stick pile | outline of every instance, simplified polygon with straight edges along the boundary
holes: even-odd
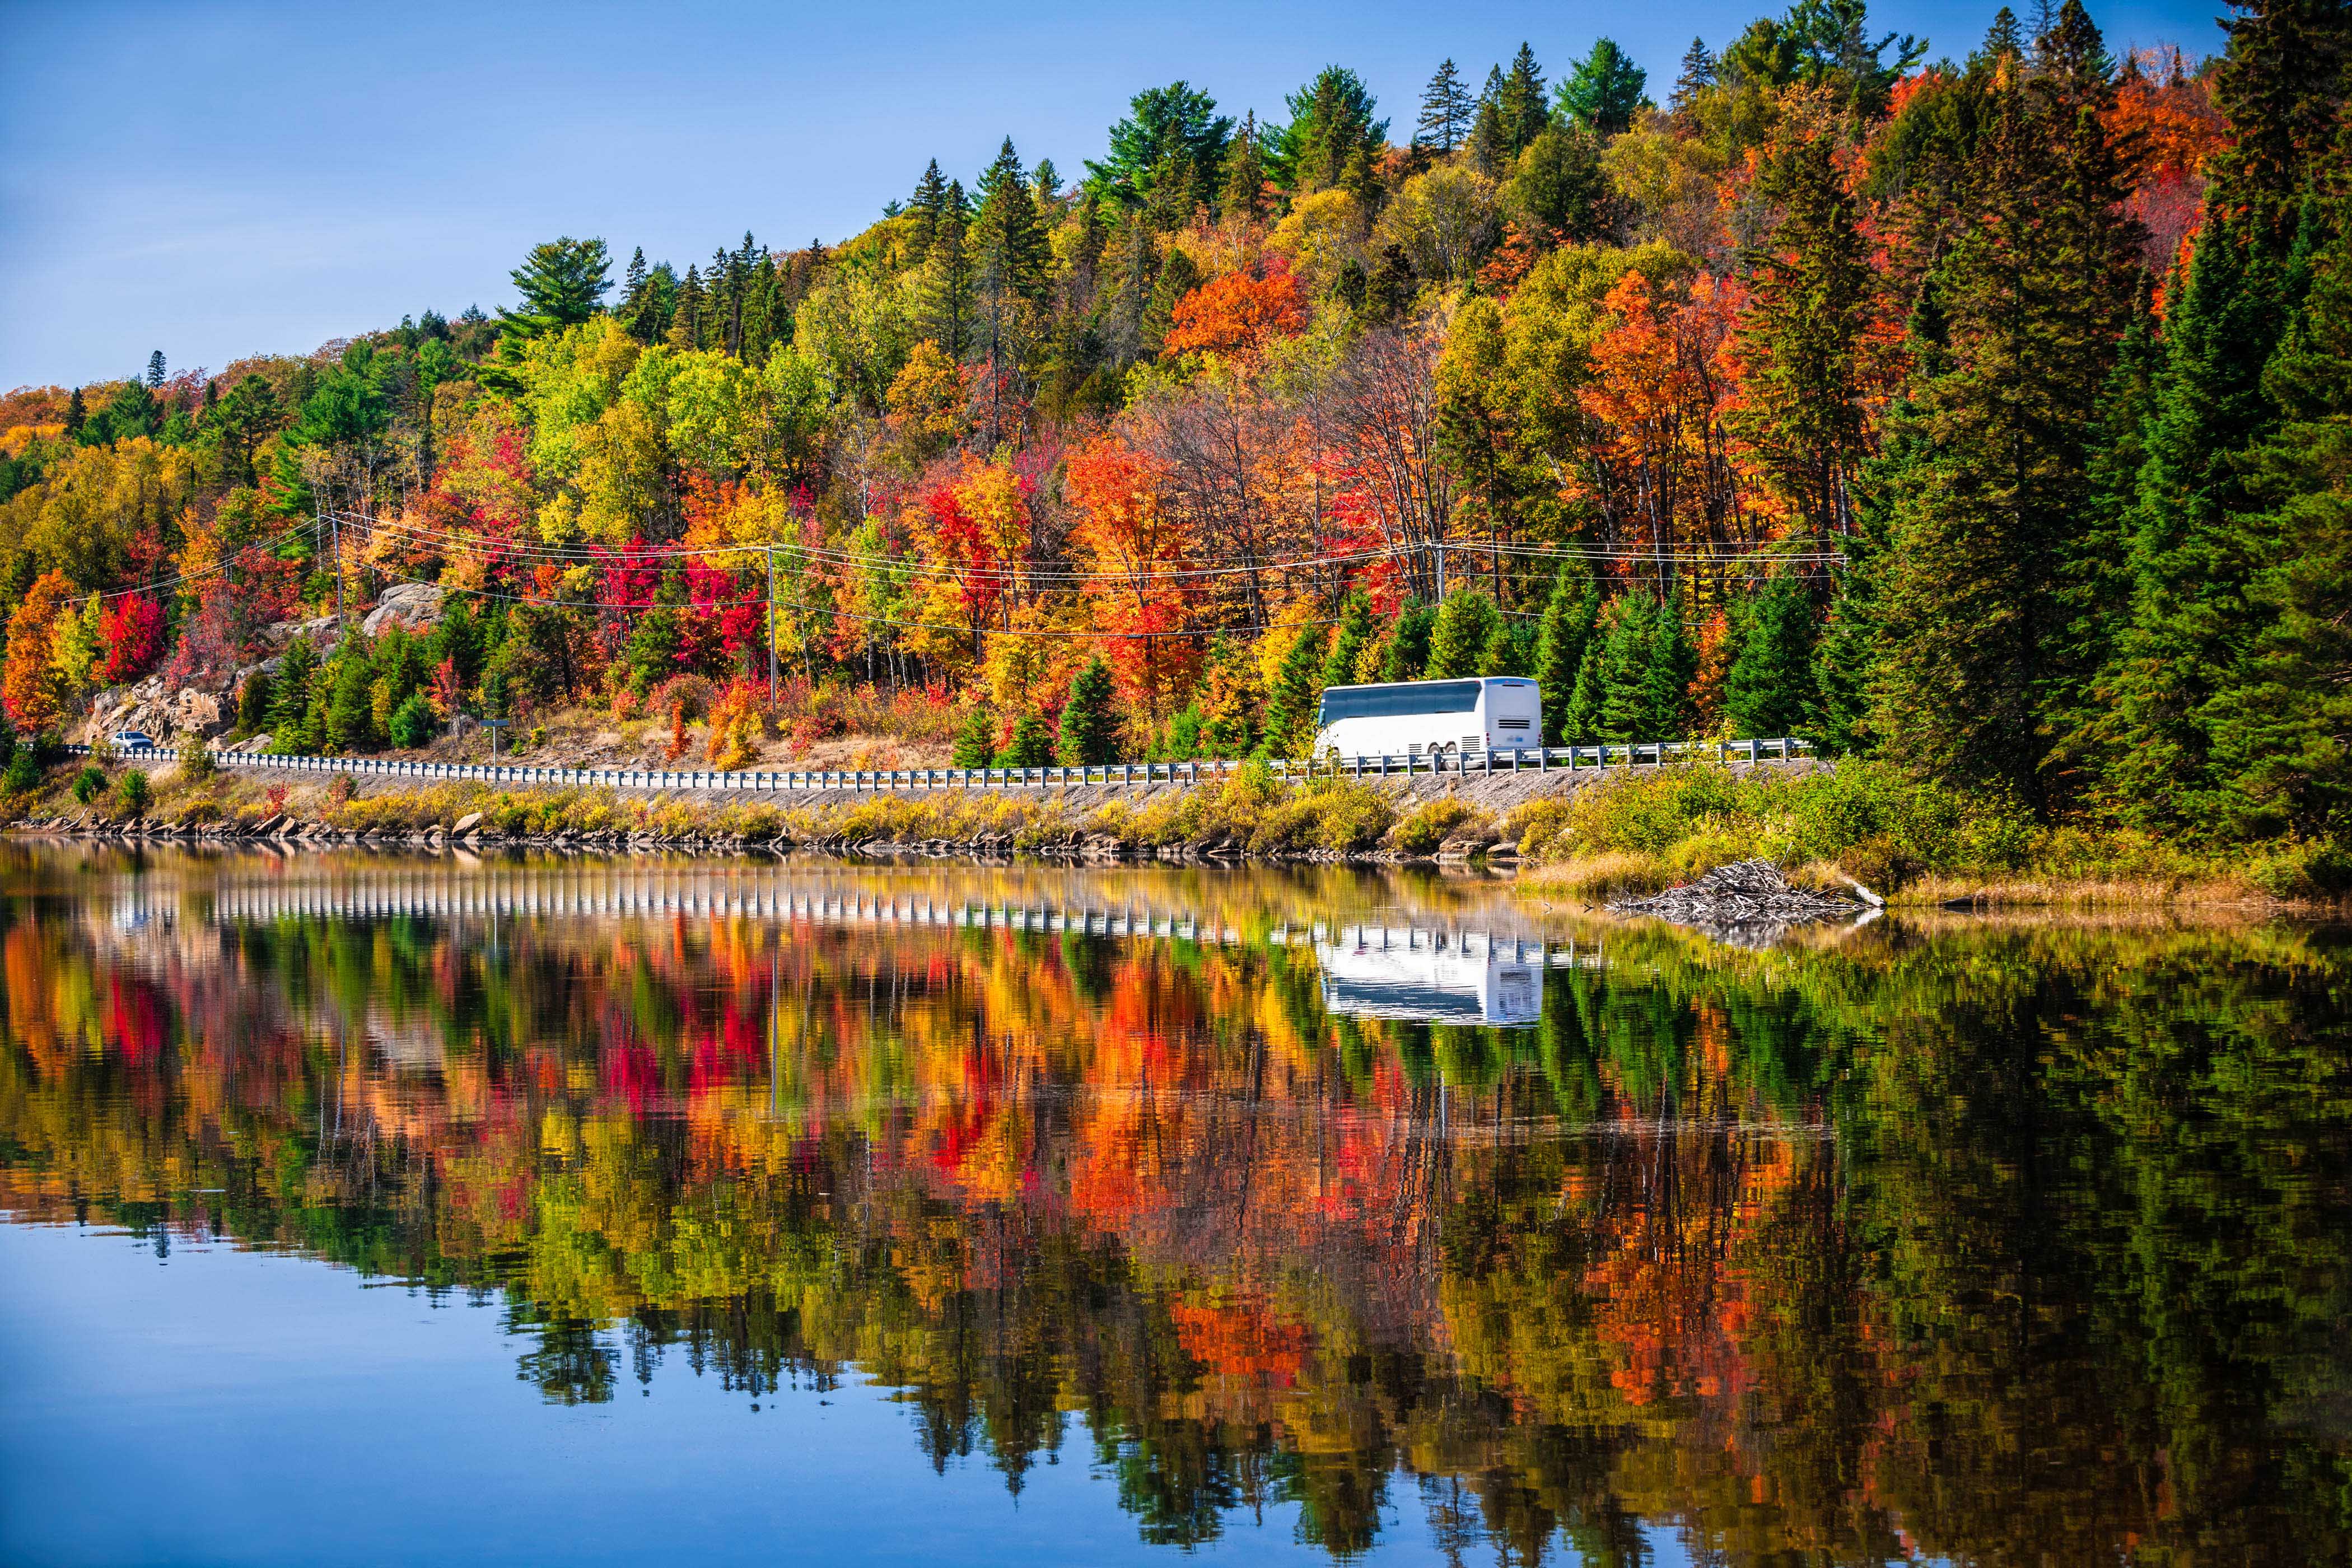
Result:
[[[1790,888],[1772,862],[1758,859],[1718,867],[1691,882],[1646,898],[1617,900],[1606,906],[1614,913],[1648,915],[1706,931],[1739,945],[1762,945],[1776,939],[1790,928],[1825,921],[1849,919],[1864,911],[1863,902],[1842,894],[1826,894]]]

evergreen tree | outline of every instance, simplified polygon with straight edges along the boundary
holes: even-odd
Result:
[[[79,444],[88,422],[86,400],[82,390],[78,386],[70,391],[64,423],[64,433],[68,441]]]
[[[706,295],[698,268],[691,264],[685,279],[678,288],[676,308],[665,336],[670,346],[686,350],[697,349],[702,346],[705,330]]]
[[[1254,222],[1266,216],[1266,170],[1254,110],[1248,112],[1233,138],[1223,170],[1220,203],[1223,213]]]
[[[963,197],[960,183],[950,184],[931,231],[929,253],[918,290],[918,319],[924,334],[951,358],[961,362],[971,352],[975,310]]]
[[[1528,43],[1522,42],[1496,95],[1497,110],[1509,154],[1515,157],[1526,149],[1550,122],[1545,79]]]
[[[160,389],[166,378],[166,361],[162,350],[152,350],[147,363],[145,374],[145,384],[150,390]]]
[[[951,210],[948,184],[935,158],[929,161],[915,189],[906,210],[913,219],[912,253],[919,260],[930,255],[938,226]],[[951,205],[961,208],[961,201]]]
[[[1437,611],[1425,604],[1413,604],[1399,616],[1382,647],[1378,679],[1383,682],[1402,682],[1420,679],[1428,665]]]
[[[1234,125],[1230,117],[1217,115],[1215,100],[1180,79],[1165,88],[1149,89],[1131,98],[1128,115],[1110,129],[1107,158],[1087,164],[1094,186],[1129,209],[1151,204],[1158,185],[1170,181],[1180,182],[1196,195],[1213,191],[1227,158],[1227,142]],[[1182,210],[1189,220],[1192,205],[1187,201]]]
[[[1058,749],[1060,762],[1068,766],[1104,765],[1115,760],[1119,746],[1115,683],[1108,667],[1099,656],[1090,660],[1073,681],[1061,718]]]
[[[1578,575],[1570,565],[1564,563],[1559,571],[1538,627],[1534,671],[1543,705],[1546,742],[1562,744],[1577,679],[1601,615],[1602,600],[1598,577]]]
[[[2103,754],[2106,779],[2126,817],[2150,828],[2220,825],[2231,812],[2214,753],[2220,697],[2263,629],[2265,614],[2253,604],[2253,581],[2280,563],[2270,510],[2247,489],[2252,455],[2274,431],[2279,413],[2261,374],[2298,309],[2303,269],[2292,264],[2306,185],[2339,115],[2346,54],[2352,45],[2352,11],[2332,0],[2263,0],[2230,24],[2230,47],[2214,78],[2214,100],[2229,115],[2236,141],[2210,162],[2205,223],[2193,247],[2186,285],[2168,305],[2165,361],[2147,432],[2147,455],[2133,519],[2131,617],[2105,680],[2113,710],[2092,739]]]
[[[1718,80],[1718,63],[1701,37],[1695,37],[1681,61],[1680,73],[1669,99],[1669,110],[1680,120],[1687,120],[1694,111],[1700,95]]]
[[[1811,590],[1801,577],[1790,573],[1770,579],[1738,609],[1738,646],[1725,679],[1724,713],[1731,736],[1741,739],[1782,737],[1804,732],[1818,704],[1813,674],[1814,616]]]
[[[1377,154],[1384,143],[1388,122],[1373,119],[1378,102],[1363,81],[1350,69],[1331,65],[1298,92],[1286,97],[1293,119],[1277,138],[1270,126],[1265,134],[1270,151],[1276,152],[1290,189],[1298,195],[1339,185],[1351,156],[1360,151],[1369,157]]]
[[[1605,236],[1610,186],[1601,162],[1599,144],[1590,133],[1577,128],[1554,126],[1540,132],[1522,154],[1507,192],[1507,199],[1533,233],[1578,241],[1591,241]]]
[[[1276,680],[1267,703],[1266,740],[1280,754],[1296,757],[1306,755],[1313,744],[1327,650],[1325,634],[1320,626],[1302,626],[1277,669]]]
[[[982,180],[982,202],[968,236],[975,298],[984,321],[974,323],[986,332],[984,350],[992,369],[991,439],[1002,434],[1001,390],[1017,355],[1013,351],[1024,341],[1028,310],[1041,301],[1048,285],[1051,257],[1047,238],[1011,139],[1007,137]]]
[[[1443,61],[1423,92],[1412,145],[1425,153],[1450,155],[1467,135],[1476,106],[1451,58]]]
[[[1963,231],[1937,272],[1937,292],[1948,321],[1948,368],[1918,395],[1921,446],[1895,485],[1894,541],[1882,610],[1885,650],[1878,679],[1877,724],[1891,752],[1917,772],[1951,783],[2004,786],[2024,800],[2042,800],[2050,713],[2070,700],[2059,689],[2066,616],[2060,589],[2090,501],[2085,468],[2129,306],[2139,235],[2118,213],[2127,186],[2097,116],[2097,104],[2043,100],[2011,75],[1996,90],[1990,124],[1979,139],[1963,207]]]
[[[348,639],[328,668],[328,698],[325,709],[324,739],[330,750],[340,752],[366,748],[374,739],[370,700],[372,676],[369,661],[356,638]]]
[[[1027,768],[1051,765],[1055,759],[1055,733],[1043,718],[1033,711],[1024,711],[1017,719],[1005,746],[994,758],[995,766]]]
[[[1559,85],[1556,96],[1560,115],[1581,130],[1601,138],[1615,136],[1629,129],[1634,113],[1650,105],[1645,94],[1646,72],[1624,55],[1612,38],[1600,37],[1571,74]]]
[[[1491,68],[1474,113],[1467,145],[1473,165],[1481,173],[1496,179],[1507,177],[1516,156],[1501,102],[1506,81],[1498,66]]]
[[[1474,673],[1482,677],[1530,678],[1537,658],[1534,637],[1529,623],[1498,612],[1476,662]]]
[[[1358,683],[1357,670],[1376,639],[1370,602],[1361,591],[1349,593],[1343,601],[1339,623],[1322,672],[1321,682],[1324,686],[1341,686]]]
[[[1756,189],[1780,210],[1780,220],[1747,255],[1752,268],[1749,302],[1739,334],[1750,370],[1740,423],[1773,487],[1788,504],[1802,531],[1822,539],[1852,531],[1855,473],[1870,453],[1866,407],[1872,389],[1868,348],[1879,305],[1868,243],[1859,229],[1839,171],[1832,136],[1790,119],[1760,168]]]
[[[971,706],[963,721],[958,728],[953,744],[952,765],[958,768],[972,769],[984,768],[992,764],[995,750],[995,722],[985,708],[976,703]]]
[[[1458,587],[1448,594],[1439,606],[1429,647],[1427,678],[1434,679],[1458,679],[1476,674],[1481,658],[1500,617],[1492,597],[1481,587]]]

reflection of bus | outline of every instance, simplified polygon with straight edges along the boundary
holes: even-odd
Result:
[[[1536,748],[1541,742],[1541,704],[1536,681],[1518,678],[1494,677],[1325,688],[1322,697],[1315,748],[1318,754],[1336,751],[1341,756],[1416,756],[1441,752],[1469,753]]]
[[[1527,951],[1516,942],[1478,934],[1453,934],[1419,930],[1344,927],[1334,941],[1317,942],[1325,1008],[1334,1013],[1411,1021],[1474,1025],[1524,1026],[1539,1021],[1543,968],[1540,949]]]

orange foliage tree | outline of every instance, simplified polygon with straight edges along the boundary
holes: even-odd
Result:
[[[1228,273],[1193,289],[1175,302],[1163,348],[1170,354],[1196,351],[1231,354],[1257,349],[1275,337],[1297,334],[1306,327],[1307,317],[1304,294],[1296,278],[1286,268],[1270,268],[1260,276],[1245,270]]]
[[[0,679],[0,701],[4,701],[9,718],[19,729],[37,731],[56,721],[60,705],[60,679],[53,661],[53,642],[58,623],[73,595],[73,586],[61,571],[51,570],[38,577],[10,617],[5,678]]]

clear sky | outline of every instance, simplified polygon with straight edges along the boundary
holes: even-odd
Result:
[[[947,5],[920,0],[755,5],[441,4],[9,4],[0,22],[0,387],[121,376],[163,348],[174,372],[259,352],[297,352],[422,310],[511,302],[508,272],[530,244],[560,234],[604,236],[623,262],[635,246],[682,268],[750,231],[776,248],[853,235],[911,186],[929,156],[968,182],[1008,132],[1027,163],[1045,155],[1076,176],[1135,90],[1181,77],[1214,94],[1223,110],[1283,118],[1282,96],[1331,61],[1360,71],[1404,139],[1422,84],[1449,55],[1475,83],[1526,38],[1551,79],[1605,32],[1646,67],[1662,99],[1694,34],[1719,47],[1774,0],[1697,0],[1642,5],[1299,0]],[[2112,47],[2174,40],[2199,53],[2220,47],[2211,0],[2091,0]],[[1995,5],[1905,0],[1879,11],[1881,28],[1925,34],[1937,55],[1962,56],[1983,33]]]

